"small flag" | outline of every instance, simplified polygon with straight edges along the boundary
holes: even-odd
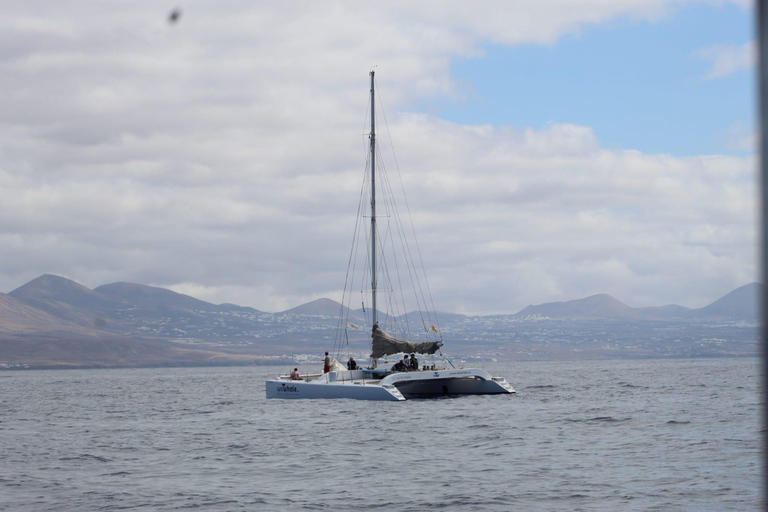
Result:
[[[349,322],[347,322],[347,327],[354,330],[359,330],[360,328],[359,326],[353,323]]]
[[[434,324],[433,325],[432,323],[431,328],[436,334],[439,334],[438,330]]]

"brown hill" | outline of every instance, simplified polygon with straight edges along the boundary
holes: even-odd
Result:
[[[0,333],[23,333],[70,330],[76,332],[86,332],[87,330],[76,324],[62,320],[42,310],[29,305],[9,295],[0,293]]]
[[[47,274],[37,278],[7,294],[26,304],[60,319],[86,327],[102,329],[113,323],[115,319],[112,313],[121,305],[108,297],[103,296],[78,283],[62,277]]]

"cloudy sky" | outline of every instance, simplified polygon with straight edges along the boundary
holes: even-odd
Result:
[[[340,300],[363,170],[369,71],[376,65],[377,81],[438,310],[466,313],[514,313],[527,305],[607,293],[634,307],[675,303],[699,308],[736,287],[758,280],[753,10],[749,2],[632,0],[254,2],[4,1],[0,30],[0,291],[7,292],[44,273],[59,274],[91,287],[122,280],[166,287],[216,303],[231,302],[277,312],[323,296]],[[167,19],[176,7],[183,13],[176,24]]]

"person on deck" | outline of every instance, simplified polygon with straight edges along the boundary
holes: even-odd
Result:
[[[407,367],[405,363],[405,359],[404,359],[400,361],[399,361],[393,366],[391,370],[395,372],[407,371]]]
[[[354,370],[358,369],[357,363],[356,362],[353,357],[350,357],[348,362],[347,365],[348,370]]]
[[[406,371],[410,370],[411,366],[410,360],[408,354],[406,354],[403,359],[402,361],[405,367],[405,371]]]
[[[298,368],[294,368],[290,376],[292,381],[293,380],[302,380],[302,379],[298,370]]]
[[[414,371],[418,371],[419,369],[419,362],[415,355],[416,354],[411,354],[410,361],[410,369]]]
[[[330,371],[331,367],[331,359],[328,352],[325,352],[324,365],[323,373],[327,373]]]

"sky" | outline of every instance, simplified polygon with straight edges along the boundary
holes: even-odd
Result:
[[[673,304],[700,308],[741,285],[757,281],[757,180],[754,10],[750,2],[635,0],[253,2],[4,1],[0,32],[0,291],[5,293],[44,273],[59,274],[91,288],[119,280],[165,287],[215,303],[232,303],[278,312],[318,298],[341,299],[365,156],[369,70],[373,68],[437,310],[470,314],[514,313],[528,305],[607,293],[633,307]],[[175,24],[168,21],[174,8],[182,12]]]

